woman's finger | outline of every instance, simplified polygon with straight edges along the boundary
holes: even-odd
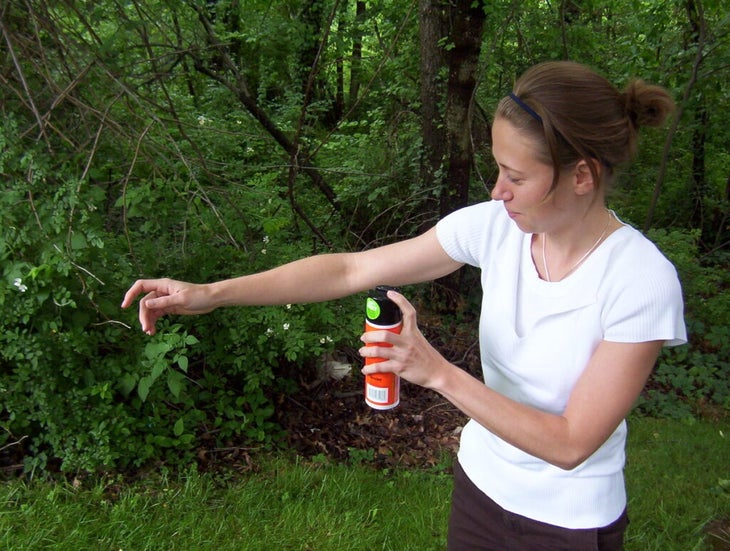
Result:
[[[398,306],[401,311],[403,318],[403,329],[409,329],[417,326],[417,313],[415,308],[405,296],[396,291],[389,290],[387,296],[391,300]]]

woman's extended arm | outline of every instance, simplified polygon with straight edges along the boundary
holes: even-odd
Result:
[[[202,314],[224,306],[263,305],[315,302],[338,298],[365,290],[379,284],[402,285],[436,279],[454,271],[461,266],[446,254],[437,239],[435,229],[431,229],[423,235],[391,245],[356,253],[325,254],[301,259],[267,271],[208,284],[195,284],[166,279],[145,279],[136,281],[125,295],[121,307],[128,308],[139,294],[145,294],[139,305],[139,319],[144,332],[154,334],[156,321],[162,316],[170,314]]]

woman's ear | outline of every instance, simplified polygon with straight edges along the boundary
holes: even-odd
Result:
[[[592,163],[596,174],[600,176],[601,166],[597,161],[581,159],[576,165],[574,173],[576,177],[575,182],[575,191],[580,195],[584,195],[593,192],[597,187],[594,177],[594,172],[592,172],[589,163]]]

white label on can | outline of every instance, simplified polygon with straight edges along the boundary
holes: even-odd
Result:
[[[388,403],[388,388],[376,387],[368,384],[366,390],[367,390],[366,394],[367,400],[377,403]]]

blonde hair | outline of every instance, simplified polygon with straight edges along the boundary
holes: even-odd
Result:
[[[502,117],[544,146],[537,152],[543,162],[554,167],[553,187],[557,182],[560,172],[583,159],[587,161],[595,182],[600,185],[612,180],[615,168],[632,160],[636,154],[638,131],[641,126],[661,126],[674,108],[674,101],[664,88],[636,79],[630,81],[623,92],[614,87],[609,81],[586,66],[571,61],[555,61],[538,64],[526,71],[515,83],[512,97],[508,96],[499,101],[494,118]]]

